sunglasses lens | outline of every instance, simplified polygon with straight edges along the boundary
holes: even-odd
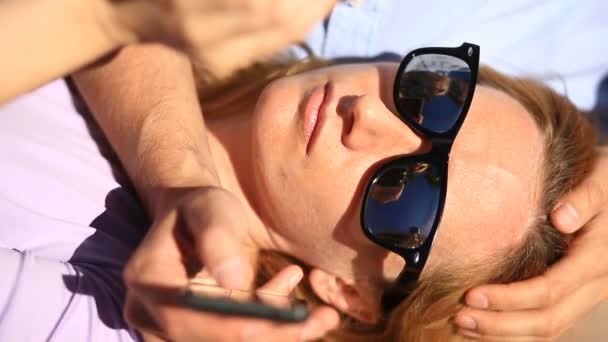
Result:
[[[436,54],[424,54],[414,57],[407,65],[396,81],[398,85],[398,91],[395,101],[399,113],[406,118],[433,132],[442,133],[452,128],[459,118],[468,95],[472,76],[471,71],[466,62],[459,58],[451,56]]]
[[[425,242],[430,233],[438,213],[441,195],[442,181],[438,168],[432,164],[420,162],[413,162],[380,170],[375,176],[369,189],[364,205],[364,228],[375,237],[385,243],[404,248],[417,248]]]

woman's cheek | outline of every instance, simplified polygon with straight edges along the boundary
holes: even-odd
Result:
[[[361,202],[361,194],[364,190],[365,185],[361,183],[364,168],[361,166],[353,165],[351,166],[347,164],[339,173],[328,182],[324,188],[323,195],[319,202],[332,211],[332,220],[340,219],[347,215],[355,215],[357,210],[360,206]]]

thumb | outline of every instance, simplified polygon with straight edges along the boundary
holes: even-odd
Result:
[[[245,258],[234,256],[218,260],[217,264],[209,263],[210,270],[213,277],[222,287],[232,289],[248,289],[252,287],[254,275],[254,271],[250,262]]]
[[[217,281],[219,285],[226,288],[243,290],[248,289],[252,286],[254,275],[253,263],[255,259],[252,252],[246,247],[246,241],[236,234],[233,234],[227,227],[217,226],[212,226],[202,230],[202,231],[195,240],[195,245],[201,261],[208,270],[212,277]]]
[[[255,251],[250,242],[244,223],[231,218],[236,215],[225,215],[225,208],[218,208],[214,205],[209,203],[207,199],[200,199],[206,202],[205,206],[197,205],[197,199],[191,202],[190,210],[184,208],[183,214],[187,228],[191,232],[196,252],[201,262],[220,286],[232,289],[250,289],[253,282],[254,274]]]

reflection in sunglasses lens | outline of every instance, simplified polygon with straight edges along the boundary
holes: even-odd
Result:
[[[416,248],[422,245],[428,236],[435,220],[439,204],[441,188],[439,170],[435,165],[419,162],[413,162],[409,164],[392,167],[379,172],[369,190],[364,209],[364,218],[366,229],[376,237],[386,243],[403,248]]]
[[[432,54],[415,56],[408,64],[398,80],[398,93],[395,102],[400,114],[406,119],[434,132],[441,133],[449,130],[457,122],[465,102],[471,79],[471,71],[466,62],[458,58],[451,56]]]

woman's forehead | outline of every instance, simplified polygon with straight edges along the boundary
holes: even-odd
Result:
[[[543,145],[540,133],[528,111],[513,98],[497,90],[483,86],[478,86],[467,117],[454,144],[450,158],[447,197],[438,243],[443,239],[452,248],[459,244],[468,244],[461,250],[475,253],[469,257],[483,257],[484,252],[491,253],[514,244],[522,236],[538,206],[538,190],[540,185]]]

